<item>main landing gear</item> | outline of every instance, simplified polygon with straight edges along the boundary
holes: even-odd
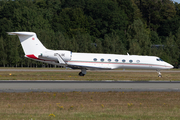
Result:
[[[157,70],[158,76],[160,79],[162,76],[159,70]]]
[[[79,76],[84,76],[86,73],[86,69],[81,69],[81,73],[80,71]]]

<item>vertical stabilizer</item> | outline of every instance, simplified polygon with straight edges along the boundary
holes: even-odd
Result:
[[[42,53],[43,51],[47,50],[44,46],[39,40],[37,37],[36,33],[32,32],[8,32],[9,35],[17,35],[19,38],[24,51],[25,55],[32,55],[30,54],[38,55]]]

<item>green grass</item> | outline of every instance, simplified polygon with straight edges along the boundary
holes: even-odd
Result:
[[[179,105],[180,97],[180,92],[74,92],[60,93],[54,92],[56,93],[42,92],[30,92],[28,93],[0,93],[0,116],[1,120],[18,120],[22,119],[27,120],[57,120],[61,119],[70,120],[95,120],[93,119],[102,120],[111,120],[109,119],[118,120],[178,120],[180,117],[180,103]],[[63,98],[66,97],[66,99]]]

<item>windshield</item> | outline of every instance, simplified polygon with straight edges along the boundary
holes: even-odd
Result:
[[[160,58],[155,59],[158,61],[164,61]]]

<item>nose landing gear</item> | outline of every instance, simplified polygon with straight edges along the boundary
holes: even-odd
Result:
[[[160,79],[162,76],[162,75],[159,70],[157,70],[158,76]]]

